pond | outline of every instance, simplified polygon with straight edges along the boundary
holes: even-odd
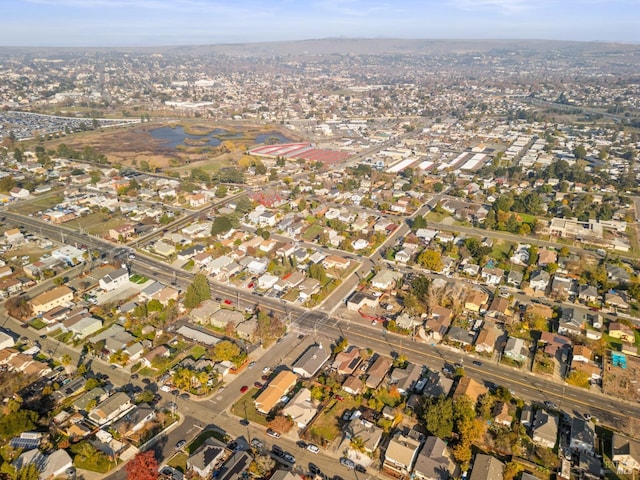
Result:
[[[154,128],[149,132],[153,138],[162,142],[164,147],[175,148],[180,145],[184,145],[187,140],[195,140],[199,146],[210,146],[215,147],[220,145],[223,140],[229,140],[242,138],[245,136],[240,132],[234,132],[219,128],[205,134],[201,135],[190,134],[185,132],[184,128],[180,126],[172,127],[166,127]],[[267,142],[270,143],[289,143],[292,141],[278,132],[270,132],[263,134],[257,135],[253,141],[258,144]]]

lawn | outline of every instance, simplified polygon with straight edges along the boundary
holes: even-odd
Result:
[[[512,245],[510,242],[502,241],[495,241],[492,249],[491,256],[499,262],[508,260],[508,255]]]
[[[30,326],[37,330],[40,330],[46,327],[46,325],[42,320],[38,318],[33,318],[29,323]]]
[[[79,455],[74,459],[74,464],[76,468],[95,472],[100,473],[107,473],[111,468],[115,467],[115,463],[110,461],[106,455],[101,455],[97,460],[93,460],[89,462],[85,459]]]
[[[43,211],[55,206],[56,206],[64,200],[64,197],[58,193],[49,193],[49,194],[36,198],[32,200],[22,201],[15,207],[12,206],[8,209],[18,211],[23,215],[34,214],[39,211]]]
[[[231,412],[238,417],[245,418],[251,422],[266,426],[268,422],[266,416],[258,413],[253,402],[254,398],[258,392],[257,388],[252,388],[247,392],[232,406]]]
[[[342,432],[340,424],[341,418],[346,410],[352,410],[360,406],[361,402],[357,402],[350,396],[345,393],[343,401],[332,400],[330,404],[318,415],[308,429],[307,432],[309,439],[322,444],[328,444],[334,441]]]
[[[188,355],[192,357],[196,361],[202,357],[207,352],[206,348],[200,345],[194,345],[191,349]]]
[[[111,229],[121,226],[126,223],[126,219],[120,217],[116,217],[105,213],[99,212],[80,217],[66,223],[65,226],[75,229],[83,230],[90,234],[94,234],[100,236],[106,233]]]
[[[176,469],[183,473],[187,472],[186,471],[188,455],[185,453],[180,452],[171,457],[167,464],[167,465]]]
[[[316,224],[317,225],[313,225],[306,229],[304,233],[302,234],[302,238],[306,241],[310,242],[312,241],[323,232],[324,229],[322,225]]]
[[[130,281],[133,283],[139,284],[143,284],[149,280],[148,278],[138,274],[134,274],[130,277]]]

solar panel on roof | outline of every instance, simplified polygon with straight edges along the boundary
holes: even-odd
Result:
[[[14,437],[10,442],[11,447],[16,448],[20,448],[24,450],[29,450],[34,449],[38,447],[40,443],[40,438],[28,438]]]

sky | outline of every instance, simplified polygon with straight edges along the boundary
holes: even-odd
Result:
[[[269,0],[0,0],[0,46],[82,46],[97,47],[194,45],[335,38],[489,39],[540,39],[640,43],[640,0]]]

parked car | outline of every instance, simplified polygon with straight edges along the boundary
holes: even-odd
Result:
[[[279,433],[274,430],[270,428],[266,431],[267,435],[272,437],[274,438],[278,438],[280,437],[280,433]]]
[[[231,300],[227,299],[225,299],[223,303],[226,305],[231,305],[234,303]]]
[[[254,438],[251,440],[251,444],[254,448],[259,449],[265,448],[264,447],[264,443],[260,440],[256,438]]]
[[[263,374],[265,374],[269,372],[270,371],[270,367],[269,366],[265,366],[262,371]]]
[[[249,387],[247,385],[243,385],[240,389],[240,392],[243,393],[247,392]]]
[[[475,359],[472,363],[477,366],[483,366],[483,363],[480,361],[476,360]]]
[[[550,401],[544,401],[544,406],[548,409],[552,410],[556,410],[559,408],[558,405]]]
[[[254,387],[259,389],[263,388],[263,384],[259,382],[256,381],[254,384]]]
[[[182,439],[176,443],[175,448],[176,450],[180,450],[186,444],[186,440]]]
[[[296,446],[299,448],[303,449],[307,448],[307,443],[301,440],[300,440],[296,442]]]
[[[281,457],[286,453],[277,445],[273,445],[272,447],[272,451],[276,456]]]
[[[257,364],[255,363],[257,362],[253,361],[249,363],[248,368],[252,368]]]
[[[308,464],[309,468],[309,472],[313,475],[320,475],[321,473],[321,471],[319,467],[313,463],[310,463]]]
[[[292,464],[296,464],[296,460],[294,456],[288,453],[285,453],[283,457],[284,460]]]
[[[313,444],[310,444],[306,446],[306,449],[312,453],[316,454],[320,451],[319,447]]]
[[[139,376],[136,372],[136,374],[132,374],[131,377],[132,380],[136,380],[140,377]]]
[[[356,464],[355,469],[357,472],[362,473],[366,473],[366,468],[363,466],[359,464]]]
[[[348,458],[344,458],[344,457],[340,459],[340,464],[346,467],[347,469],[352,470],[355,468],[355,463],[351,460]]]

